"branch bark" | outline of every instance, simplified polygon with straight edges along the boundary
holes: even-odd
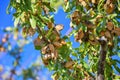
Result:
[[[106,59],[107,49],[107,40],[104,36],[102,37],[101,37],[99,41],[100,43],[100,52],[98,64],[98,69],[97,76],[96,80],[105,80],[104,77],[104,68]]]

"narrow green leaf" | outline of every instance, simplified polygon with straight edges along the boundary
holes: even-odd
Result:
[[[35,29],[36,27],[36,20],[34,16],[33,15],[30,19],[30,23],[32,28]]]
[[[120,73],[120,69],[117,65],[113,65],[116,70]]]
[[[20,19],[19,17],[17,18],[15,18],[14,25],[16,27],[17,27]]]

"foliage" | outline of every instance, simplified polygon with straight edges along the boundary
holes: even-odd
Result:
[[[106,40],[107,47],[106,45],[107,51],[105,64],[104,75],[106,80],[118,79],[119,78],[114,72],[113,68],[115,68],[120,73],[120,69],[116,63],[120,63],[118,60],[114,60],[113,61],[112,56],[117,55],[119,55],[119,46],[117,45],[120,39],[118,36],[120,36],[120,23],[118,20],[120,17],[119,12],[120,14],[120,1],[118,0],[63,0],[58,0],[60,1],[54,0],[11,0],[9,5],[8,8],[8,13],[11,8],[15,8],[14,17],[14,25],[16,28],[19,24],[22,29],[22,32],[24,36],[25,37],[29,36],[33,36],[36,32],[39,36],[34,40],[34,44],[36,49],[41,51],[43,63],[51,70],[55,72],[54,73],[53,78],[56,80],[58,79],[63,80],[79,80],[84,79],[86,80],[95,79],[96,74],[98,70],[99,62],[100,50],[100,46],[104,45],[99,41],[104,37]],[[68,15],[68,19],[69,17],[71,19],[70,26],[73,30],[69,34],[65,36],[61,36],[61,32],[60,32],[65,26],[61,24],[55,24],[54,19],[54,14],[58,9],[60,5]],[[75,40],[79,42],[80,42],[80,46],[77,48],[73,48],[72,43],[69,38],[73,35],[74,35]]]

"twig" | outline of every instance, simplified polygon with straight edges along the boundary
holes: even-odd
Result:
[[[44,34],[42,32],[40,28],[40,27],[37,26],[39,32],[42,36],[43,40],[48,43],[50,43],[46,38]]]

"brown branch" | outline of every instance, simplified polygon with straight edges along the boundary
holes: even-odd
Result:
[[[106,59],[107,49],[107,40],[104,36],[102,37],[101,37],[99,41],[100,43],[100,54],[98,63],[98,67],[97,78],[96,80],[104,80],[104,68]]]
[[[38,26],[37,25],[38,30],[41,35],[43,39],[46,43],[50,43],[45,36],[42,31],[40,27]]]

